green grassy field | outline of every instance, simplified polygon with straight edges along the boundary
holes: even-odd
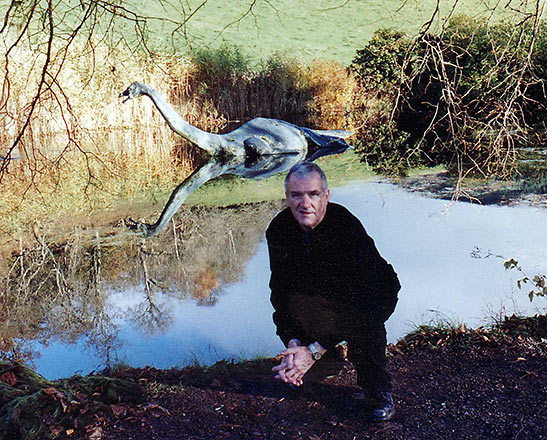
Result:
[[[391,27],[413,34],[431,17],[436,7],[436,0],[297,0],[258,0],[255,7],[249,13],[249,0],[230,1],[220,0],[209,0],[199,9],[204,0],[189,0],[184,2],[187,16],[193,14],[186,24],[186,41],[180,33],[174,37],[175,46],[182,49],[189,44],[194,48],[206,46],[214,48],[224,44],[236,45],[253,60],[258,61],[275,52],[285,52],[306,62],[317,58],[334,59],[347,64],[354,58],[355,52],[363,47],[377,29]],[[488,0],[440,0],[438,17],[442,19],[434,22],[433,30],[438,29],[455,5],[454,12],[472,16],[489,15],[496,2]],[[181,22],[184,16],[179,7],[175,9],[152,2],[142,1],[142,11],[147,14],[168,17]],[[150,40],[152,47],[161,47],[170,41],[173,24],[156,25],[151,27]],[[502,17],[506,10],[498,5],[494,17]]]

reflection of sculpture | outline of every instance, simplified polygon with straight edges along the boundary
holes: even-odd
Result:
[[[213,156],[211,160],[196,170],[174,190],[159,219],[152,225],[132,221],[129,227],[146,237],[151,237],[163,229],[190,194],[209,180],[222,175],[234,175],[248,178],[263,179],[288,170],[296,163],[303,160],[312,161],[322,156],[344,152],[349,146],[343,139],[350,136],[351,132],[340,130],[320,131],[298,126],[281,120],[262,118],[256,118],[244,124],[233,132],[219,135],[205,132],[187,123],[175,111],[153,88],[135,81],[119,96],[129,99],[144,95],[150,97],[172,130]]]

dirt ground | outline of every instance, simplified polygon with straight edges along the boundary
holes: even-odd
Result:
[[[497,180],[493,179],[483,181],[476,179],[468,179],[456,190],[457,181],[447,172],[440,172],[389,180],[411,192],[424,194],[428,197],[459,201],[485,205],[516,206],[531,206],[539,208],[547,208],[547,195],[545,191],[545,184],[532,190],[523,189],[523,182],[517,182],[510,180]]]
[[[107,373],[115,377],[133,378],[141,384],[145,391],[139,403],[114,405],[109,417],[98,417],[95,423],[71,434],[67,438],[116,440],[297,439],[309,440],[396,439],[515,439],[530,440],[547,439],[547,319],[542,316],[537,319],[533,331],[524,321],[514,318],[504,332],[482,330],[421,328],[395,346],[390,346],[389,367],[393,380],[397,414],[390,423],[373,423],[367,419],[366,403],[355,399],[355,373],[348,364],[338,375],[319,382],[307,382],[298,390],[275,380],[269,370],[276,359],[250,361],[237,364],[220,363],[208,369],[188,368],[174,370],[128,369]]]

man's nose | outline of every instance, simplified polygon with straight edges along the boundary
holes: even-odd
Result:
[[[311,197],[308,195],[303,195],[302,199],[301,200],[301,204],[304,206],[310,206],[311,204]]]

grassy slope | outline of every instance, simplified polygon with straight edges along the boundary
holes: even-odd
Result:
[[[273,52],[285,51],[306,61],[316,58],[334,59],[347,64],[354,58],[355,52],[363,47],[376,29],[387,27],[393,27],[414,34],[431,16],[435,10],[436,0],[365,0],[298,0],[259,0],[252,14],[247,14],[250,0],[231,1],[228,8],[224,0],[210,0],[195,12],[202,0],[190,0],[184,3],[192,6],[186,13],[196,12],[187,24],[187,38],[193,47],[205,46],[216,47],[225,42],[238,46],[255,60],[260,60]],[[488,1],[474,0],[440,0],[440,16],[445,17],[449,14],[455,1],[457,1],[455,12],[475,16],[486,12]],[[143,12],[160,16],[181,17],[180,11],[166,10],[155,3],[143,1]],[[168,26],[152,28],[151,42],[157,48],[169,40],[170,30]],[[179,38],[176,47],[184,47],[185,43]]]

